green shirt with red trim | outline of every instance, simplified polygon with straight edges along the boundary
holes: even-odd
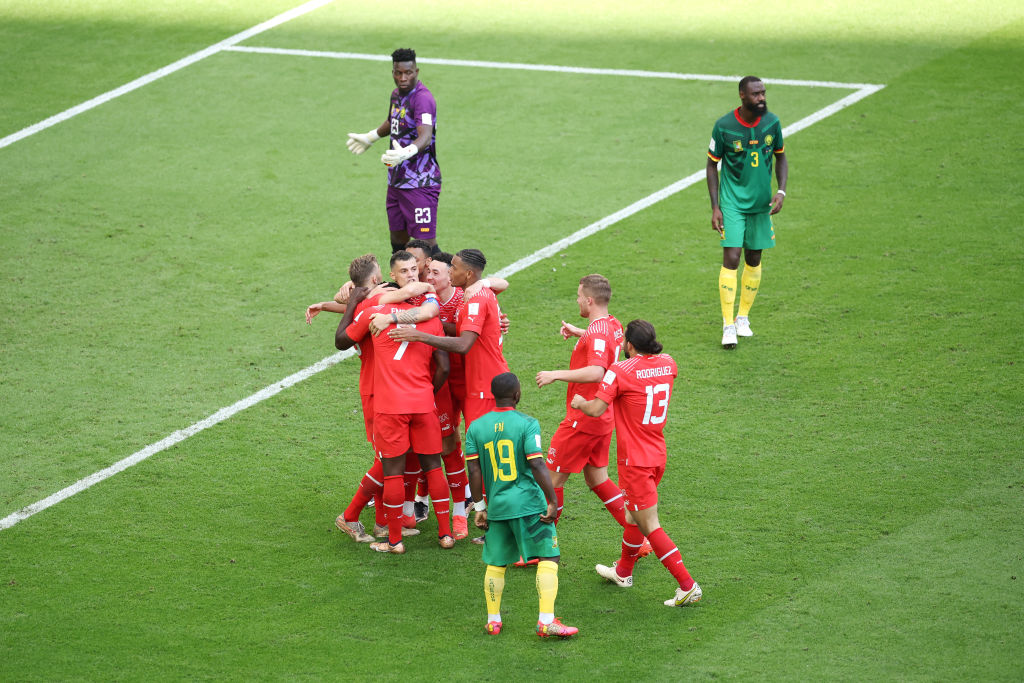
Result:
[[[720,118],[714,126],[707,156],[715,162],[722,161],[719,188],[719,203],[722,208],[729,208],[744,213],[760,213],[770,211],[772,196],[772,175],[775,155],[784,152],[784,142],[781,124],[777,116],[770,112],[764,114],[752,124],[748,124],[741,119],[737,109]]]

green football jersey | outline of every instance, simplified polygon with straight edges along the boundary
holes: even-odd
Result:
[[[772,172],[775,154],[783,152],[784,148],[782,129],[778,117],[770,112],[765,113],[751,126],[739,119],[738,111],[734,110],[721,118],[714,125],[708,155],[712,160],[722,162],[720,176],[719,205],[745,213],[757,213],[769,211],[773,196],[772,187]]]
[[[546,498],[533,476],[528,459],[543,458],[539,422],[535,419],[511,408],[500,408],[476,419],[467,430],[465,452],[467,460],[479,458],[487,500],[488,519],[496,521],[543,513],[547,510]]]

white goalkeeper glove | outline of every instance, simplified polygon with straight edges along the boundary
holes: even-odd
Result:
[[[394,140],[392,145],[393,149],[390,149],[382,155],[381,159],[385,166],[392,167],[414,156],[419,151],[415,143],[401,148],[398,141]]]
[[[364,134],[349,133],[346,144],[349,150],[354,154],[359,155],[366,151],[375,142],[380,139],[376,129],[374,129]]]

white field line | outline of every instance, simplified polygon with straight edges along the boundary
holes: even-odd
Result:
[[[138,451],[134,454],[0,520],[0,530],[6,529],[178,443],[193,435],[213,426],[301,381],[305,380],[353,355],[353,350],[334,354],[209,416],[198,422]],[[494,276],[507,278],[579,241],[599,232],[671,196],[696,183],[705,177],[705,170],[700,170],[620,210],[497,271]],[[864,84],[855,92],[784,128],[784,135],[789,136],[841,110],[882,89],[883,85]],[[326,0],[316,0],[322,5]]]
[[[317,9],[334,0],[310,0],[310,1],[175,62],[46,119],[0,139],[0,149],[101,105],[122,95],[126,94],[195,63],[238,43]]]
[[[332,355],[227,407],[221,409],[210,416],[184,429],[175,432],[161,440],[146,447],[110,466],[94,473],[63,489],[0,520],[0,530],[9,528],[21,521],[66,499],[158,453],[171,447],[193,435],[213,426],[301,381],[334,365],[355,353],[353,348]]]
[[[733,76],[709,74],[692,74],[638,70],[607,69],[570,66],[464,60],[418,57],[417,62],[421,64],[551,72],[578,74],[622,76],[637,78],[653,78],[682,80],[715,81],[738,83],[742,76]],[[224,49],[229,51],[278,55],[312,57],[390,62],[391,58],[387,55],[291,49],[235,45]],[[801,80],[762,78],[764,82],[769,84],[827,88],[852,89],[881,88],[882,86],[872,84]]]

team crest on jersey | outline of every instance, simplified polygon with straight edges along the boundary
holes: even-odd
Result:
[[[734,151],[738,152],[742,152],[743,150],[742,140],[735,140],[733,143]]]
[[[773,136],[769,134],[765,136],[765,144],[767,145],[771,145],[773,140]]]

